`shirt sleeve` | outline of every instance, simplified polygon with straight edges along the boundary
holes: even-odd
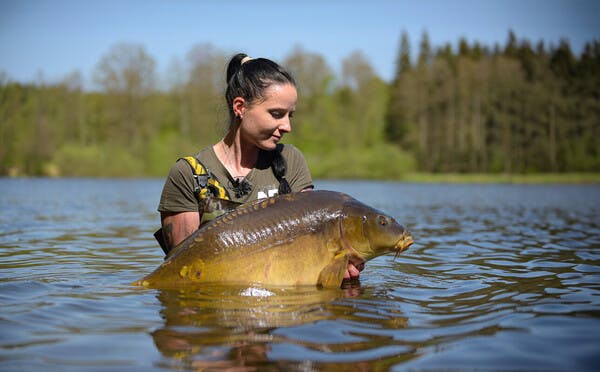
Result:
[[[192,170],[188,163],[184,160],[178,160],[171,168],[168,176],[165,182],[158,207],[158,212],[189,212],[198,211],[198,204],[194,195],[195,181]]]
[[[313,188],[313,182],[308,165],[302,153],[297,148],[292,145],[286,144],[283,149],[282,154],[286,160],[287,165],[286,178],[288,181],[293,192],[301,191],[307,188]]]

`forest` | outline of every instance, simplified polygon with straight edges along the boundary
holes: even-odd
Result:
[[[419,46],[411,46],[407,32],[400,34],[394,81],[385,81],[377,74],[364,54],[358,50],[348,56],[336,74],[323,56],[297,45],[280,63],[293,73],[297,81],[299,100],[293,122],[293,130],[284,140],[303,150],[314,178],[352,178],[401,179],[411,173],[520,174],[545,173],[600,172],[600,40],[591,40],[577,56],[566,40],[554,45],[520,39],[510,30],[504,45],[483,45],[461,39],[454,45],[431,46],[427,32],[421,34]],[[208,43],[193,46],[184,58],[171,64],[165,77],[158,76],[154,59],[141,44],[119,43],[110,48],[97,63],[93,77],[97,89],[83,89],[82,73],[75,71],[59,82],[47,83],[42,79],[32,84],[14,82],[4,73],[0,73],[0,176],[160,177],[164,177],[175,160],[219,140],[226,132],[228,120],[224,97],[226,64],[230,55]]]

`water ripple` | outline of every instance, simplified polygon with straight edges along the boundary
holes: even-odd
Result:
[[[416,243],[396,259],[385,255],[369,262],[358,283],[349,283],[339,290],[208,287],[193,292],[144,290],[130,285],[164,260],[151,234],[159,223],[155,208],[163,180],[0,180],[0,306],[0,370],[70,370],[93,369],[152,370],[171,369],[184,370],[236,368],[243,370],[464,370],[596,370],[600,362],[600,247],[600,189],[596,186],[428,185],[356,182],[320,183],[320,188],[339,189],[393,215],[413,232]]]

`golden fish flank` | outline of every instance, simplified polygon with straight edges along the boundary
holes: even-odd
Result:
[[[197,260],[199,261],[194,262],[190,265],[184,265],[180,270],[179,274],[181,278],[189,278],[192,282],[197,282],[200,280],[204,266],[204,262],[201,260]]]
[[[405,228],[389,216],[368,206],[345,194],[329,191],[313,191],[284,195],[248,204],[203,226],[170,252],[164,263],[151,273],[134,284],[155,288],[180,288],[194,286],[202,283],[257,284],[265,286],[315,285],[330,287],[340,286],[348,260],[358,265],[382,254],[394,252],[398,254],[414,242]]]

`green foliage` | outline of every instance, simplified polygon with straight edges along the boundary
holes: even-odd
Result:
[[[192,154],[198,151],[197,145],[190,141],[180,138],[175,131],[167,131],[158,134],[149,140],[146,153],[143,160],[144,174],[153,177],[164,177],[168,171],[178,158]]]
[[[596,184],[600,183],[600,173],[542,173],[520,174],[488,173],[448,173],[440,174],[415,172],[417,173],[407,173],[402,176],[402,181],[425,183],[474,183],[485,184],[492,183],[496,184],[500,183],[515,184],[547,184],[551,183],[558,184],[586,184],[584,183]]]
[[[600,41],[587,44],[581,56],[575,56],[566,40],[555,48],[546,48],[541,41],[533,48],[510,31],[505,47],[487,47],[460,39],[455,52],[449,43],[434,50],[425,31],[417,53],[411,51],[408,35],[402,32],[398,53],[396,75],[391,83],[381,81],[362,52],[353,52],[343,62],[340,76],[336,76],[323,57],[297,46],[282,63],[297,77],[299,96],[292,132],[284,138],[303,151],[315,178],[355,178],[408,179],[426,173],[473,174],[476,178],[489,171],[511,179],[516,174],[538,174],[542,172],[599,172],[600,166]],[[194,45],[183,61],[173,62],[166,87],[158,90],[154,60],[140,44],[117,44],[101,57],[94,75],[100,91],[86,93],[81,86],[82,77],[77,73],[70,74],[60,83],[27,85],[12,82],[0,72],[0,175],[164,177],[175,160],[216,142],[225,134],[229,120],[223,97],[226,54],[209,44]]]
[[[541,43],[535,53],[527,40],[519,42],[515,34],[510,32],[504,51],[497,48],[493,53],[477,44],[471,47],[466,40],[460,40],[456,55],[448,45],[440,49],[430,58],[429,44],[425,33],[416,68],[399,70],[390,91],[386,127],[386,132],[395,142],[412,151],[418,161],[418,169],[427,172],[496,172],[509,173],[599,171],[600,151],[600,41],[589,42],[579,60],[571,51],[568,42],[564,41],[556,48],[547,52]],[[399,60],[406,54],[407,46],[403,45],[399,52]]]
[[[83,146],[70,144],[66,144],[56,151],[51,163],[58,168],[56,175],[63,176],[102,177],[139,177],[145,175],[143,159],[138,159],[127,148],[115,145],[91,145]]]
[[[412,155],[403,151],[396,146],[389,144],[384,144],[374,147],[333,147],[330,152],[321,154],[317,153],[312,153],[307,154],[307,159],[313,178],[332,179],[363,179],[367,178],[380,179],[400,179],[406,174],[415,170],[415,162]]]

